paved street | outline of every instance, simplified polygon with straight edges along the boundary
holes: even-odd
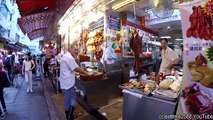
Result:
[[[7,105],[8,112],[6,115],[6,116],[5,120],[50,120],[49,112],[48,109],[45,98],[43,88],[42,82],[40,78],[36,79],[34,79],[34,85],[33,83],[34,89],[34,93],[27,93],[26,90],[27,87],[25,82],[23,79],[19,78],[19,82],[21,83],[20,89],[16,89],[12,87],[7,89],[5,89],[5,97]]]

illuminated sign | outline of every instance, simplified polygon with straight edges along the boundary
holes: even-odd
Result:
[[[145,18],[145,25],[147,26],[157,24],[168,22],[181,20],[180,11],[176,9],[177,10],[174,10],[173,14],[171,16],[167,17],[157,17],[151,10],[147,11],[149,15],[146,17]],[[170,11],[164,11],[166,12],[172,12]],[[169,14],[171,13],[167,13]]]

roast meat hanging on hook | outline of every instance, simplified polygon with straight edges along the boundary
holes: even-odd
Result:
[[[134,61],[134,70],[135,74],[138,74],[139,70],[139,60],[140,54],[142,50],[142,40],[143,36],[141,37],[140,37],[138,32],[136,29],[133,31],[129,31],[130,40],[129,41],[130,48],[133,50],[135,58]]]

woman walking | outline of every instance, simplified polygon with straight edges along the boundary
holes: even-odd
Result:
[[[23,61],[22,72],[22,76],[23,74],[27,83],[28,88],[27,86],[27,92],[33,92],[32,84],[33,86],[32,79],[32,71],[35,67],[35,63],[34,62],[31,58],[29,53],[25,56],[25,60]]]
[[[8,80],[6,72],[3,70],[3,65],[4,64],[0,63],[0,79],[1,77],[0,82],[0,100],[2,105],[3,111],[2,111],[0,106],[0,118],[3,119],[5,118],[5,115],[4,115],[7,111],[4,98],[3,91],[4,87],[4,83],[3,80],[7,79]]]

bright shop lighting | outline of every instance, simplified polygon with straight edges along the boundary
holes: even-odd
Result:
[[[58,32],[58,34],[63,34],[67,32],[68,30],[68,26],[69,24],[67,18],[60,26]]]
[[[48,7],[44,7],[45,10],[49,8]]]
[[[87,12],[92,11],[93,7],[97,2],[96,0],[75,0],[75,1],[72,6],[68,9],[64,15],[59,21],[59,25],[61,25],[67,18],[68,20],[70,16],[72,16],[71,18],[74,24],[75,22],[75,21],[83,17],[84,16],[83,13]]]
[[[83,9],[87,10],[91,10],[92,8],[93,2],[88,2],[89,1],[87,0],[87,2],[85,2],[83,8]]]
[[[73,3],[63,16],[63,18],[62,16],[58,23],[60,26],[62,24],[64,20],[66,20],[69,15],[70,17],[70,15],[75,7],[82,1],[80,0],[75,0]]]
[[[160,4],[160,1],[159,0],[155,0],[154,3],[154,7],[159,8]]]
[[[171,39],[171,36],[162,36],[161,38]]]
[[[177,41],[183,41],[183,39],[174,39]]]
[[[116,0],[112,0],[108,2],[105,4],[107,5],[115,1]]]
[[[123,7],[135,1],[136,0],[125,0],[113,6],[112,7],[113,10],[118,10],[118,9]]]

